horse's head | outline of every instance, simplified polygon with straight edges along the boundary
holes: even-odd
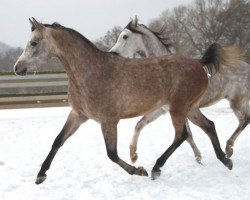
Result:
[[[148,57],[159,56],[163,55],[170,54],[172,53],[172,49],[169,48],[172,46],[169,42],[169,40],[165,38],[161,38],[161,33],[158,33],[151,30],[149,28],[142,24],[138,24],[138,21],[136,16],[135,19],[132,19],[120,34],[116,43],[110,50],[110,52],[114,52],[124,57],[134,58],[135,57]]]
[[[146,56],[146,47],[143,40],[144,33],[142,30],[142,29],[138,23],[137,17],[136,16],[134,20],[133,18],[123,30],[120,34],[116,43],[110,50],[110,52],[114,52],[124,57],[128,57],[131,58],[135,57],[136,54],[140,54],[140,56]]]
[[[26,75],[28,70],[29,70],[46,62],[52,57],[51,46],[51,45],[48,39],[47,34],[48,29],[42,24],[38,22],[33,18],[31,19],[29,19],[29,20],[31,24],[31,30],[32,32],[29,39],[23,52],[17,61],[14,66],[14,72],[18,75]]]

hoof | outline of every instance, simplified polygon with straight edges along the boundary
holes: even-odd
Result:
[[[46,177],[47,177],[46,174],[42,176],[37,176],[37,178],[35,182],[36,184],[40,184],[45,181]]]
[[[136,174],[140,176],[148,176],[148,174],[146,170],[142,167],[138,167],[136,171],[137,171]]]
[[[201,161],[202,157],[200,156],[196,156],[196,160],[198,164],[203,165]]]
[[[132,165],[133,164],[137,161],[138,157],[137,153],[133,154],[135,155],[130,155],[131,161]]]
[[[159,169],[155,170],[154,168],[151,173],[151,180],[156,180],[161,174],[161,170]]]
[[[232,170],[233,166],[233,163],[231,159],[226,159],[225,163],[224,163],[226,167],[230,170]]]

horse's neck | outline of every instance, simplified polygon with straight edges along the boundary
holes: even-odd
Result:
[[[145,37],[144,43],[147,50],[147,57],[153,57],[158,56],[169,55],[170,53],[165,46],[160,40],[159,42],[159,39],[151,33],[152,35],[148,37]]]
[[[61,62],[69,78],[77,82],[80,76],[82,79],[85,75],[93,73],[98,73],[98,70],[100,70],[100,66],[104,64],[103,57],[105,54],[92,45],[89,41],[79,38],[74,38],[68,34],[62,35],[64,34],[60,35],[57,35],[56,50],[57,48],[57,56]]]

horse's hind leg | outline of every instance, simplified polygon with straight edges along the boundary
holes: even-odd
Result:
[[[188,120],[187,120],[185,125],[188,133],[188,138],[186,140],[190,145],[193,150],[196,160],[200,165],[201,163],[201,161],[202,157],[200,152],[193,139],[192,133],[190,128]]]
[[[126,171],[130,174],[133,175],[148,176],[148,175],[146,171],[143,167],[136,168],[128,164],[121,159],[119,158],[117,150],[117,122],[111,121],[113,122],[107,122],[101,123],[102,132],[104,137],[107,153],[108,157],[114,162],[120,166]]]
[[[161,172],[160,168],[164,165],[167,160],[176,149],[187,139],[188,135],[188,133],[185,124],[185,116],[187,115],[185,111],[181,111],[178,109],[173,110],[173,108],[170,112],[174,128],[175,128],[175,137],[173,142],[169,147],[157,160],[152,170],[151,175],[151,179],[154,180],[160,176]]]
[[[200,111],[198,108],[196,108],[191,111],[188,116],[188,119],[201,128],[209,137],[211,141],[215,151],[217,158],[227,167],[231,170],[233,166],[233,164],[231,160],[225,157],[225,153],[222,150],[219,142],[218,137],[216,132],[214,123],[206,118]]]
[[[230,106],[234,112],[237,117],[239,124],[237,128],[230,138],[228,140],[226,146],[226,151],[227,157],[231,157],[233,153],[233,146],[235,141],[240,134],[250,122],[250,113],[249,100],[247,99],[248,100],[243,102],[241,101],[230,101]]]
[[[49,169],[54,157],[59,149],[70,136],[74,134],[81,124],[88,120],[88,118],[84,116],[80,116],[72,110],[68,117],[66,122],[63,128],[59,134],[56,138],[48,155],[43,163],[39,172],[37,176],[36,183],[37,184],[39,184],[43,182],[46,178],[46,171]]]
[[[130,146],[130,154],[131,162],[134,163],[137,161],[138,156],[136,152],[137,148],[138,139],[141,132],[144,127],[148,124],[152,122],[158,118],[163,114],[167,112],[161,108],[159,109],[157,109],[157,110],[146,115],[141,119],[140,120],[137,124],[135,128],[134,134],[133,136],[129,148]]]

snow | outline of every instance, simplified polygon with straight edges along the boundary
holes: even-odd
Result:
[[[15,110],[0,110],[0,200],[86,200],[95,200],[99,199],[112,200],[124,200],[170,199],[187,200],[191,199],[214,200],[247,200],[250,196],[250,175],[249,171],[250,165],[250,146],[249,127],[246,128],[235,143],[233,159],[234,165],[233,170],[228,170],[216,157],[209,138],[196,126],[191,125],[195,141],[202,154],[202,166],[196,163],[192,151],[187,142],[184,142],[168,160],[162,169],[162,174],[157,180],[153,181],[148,177],[130,176],[121,168],[109,160],[106,154],[104,143],[99,124],[91,120],[87,122],[65,143],[56,156],[47,175],[47,180],[40,185],[35,185],[35,179],[41,165],[48,153],[55,138],[64,124],[70,108],[59,108],[23,109]],[[166,149],[171,143],[174,135],[169,115],[164,115],[143,130],[139,140],[138,151],[138,160],[135,166],[143,166],[150,173],[155,161]],[[226,142],[238,124],[236,119],[225,100],[214,106],[202,110],[204,114],[215,122],[222,148],[224,149]],[[130,163],[128,147],[132,136],[135,125],[139,118],[121,120],[118,127],[118,151],[121,158]]]

